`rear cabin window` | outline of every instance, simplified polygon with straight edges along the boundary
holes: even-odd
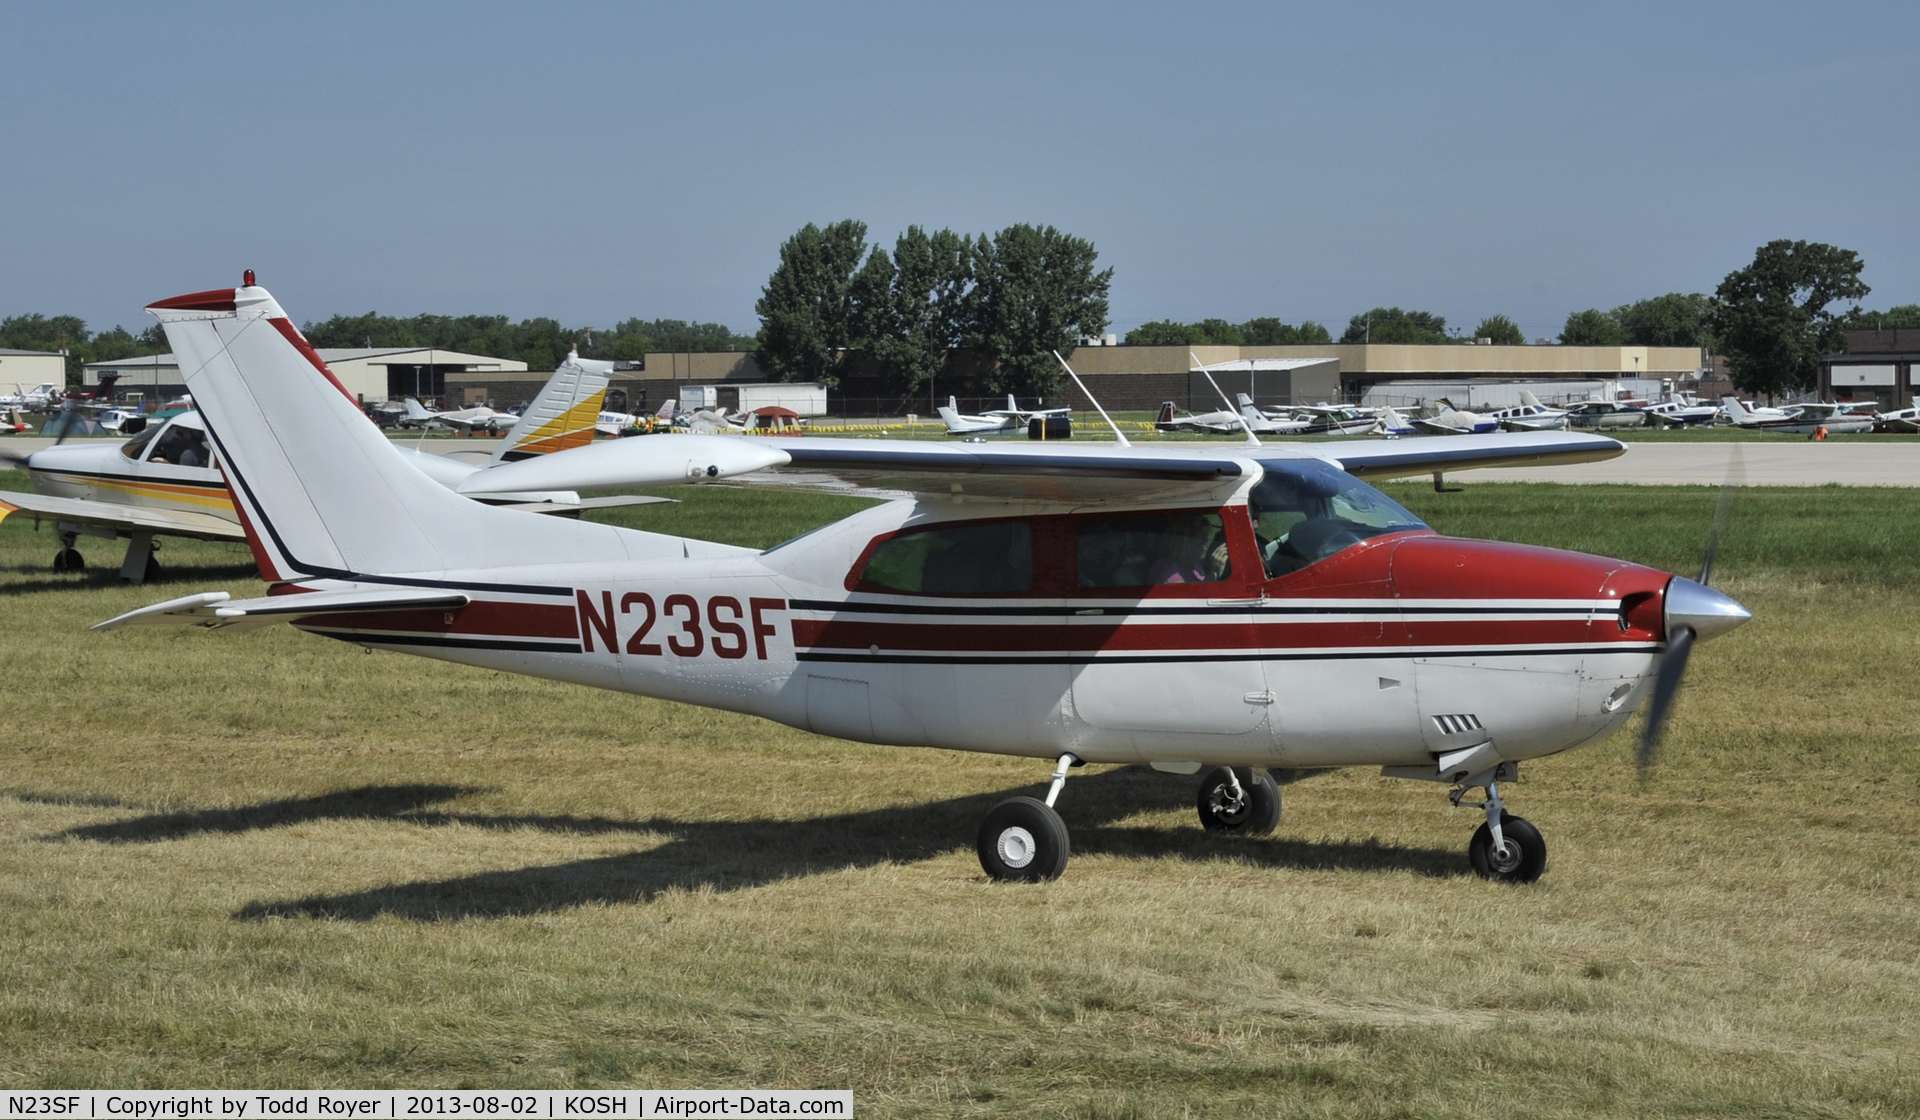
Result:
[[[1082,520],[1076,525],[1075,542],[1078,585],[1083,588],[1107,588],[1219,582],[1231,578],[1231,564],[1221,516],[1216,513],[1177,512],[1134,515]]]
[[[1024,520],[939,526],[900,534],[881,543],[872,551],[859,580],[860,589],[934,595],[1017,594],[1032,591],[1034,570],[1031,528]]]

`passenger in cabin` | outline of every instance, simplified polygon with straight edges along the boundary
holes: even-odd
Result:
[[[1076,531],[1078,582],[1082,588],[1129,587],[1218,582],[1228,577],[1230,570],[1221,520],[1218,514],[1179,513],[1163,514],[1154,513],[1080,521]]]

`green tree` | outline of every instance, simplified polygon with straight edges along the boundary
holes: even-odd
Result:
[[[854,278],[867,254],[865,223],[849,219],[821,228],[809,222],[780,248],[780,260],[755,307],[762,323],[755,357],[763,370],[780,381],[817,380],[833,386],[839,380],[833,373],[842,351],[855,342]]]
[[[1368,342],[1390,344],[1444,344],[1454,341],[1447,336],[1444,317],[1421,311],[1404,311],[1396,306],[1376,309],[1352,317],[1340,343],[1351,344]]]
[[[1920,328],[1920,304],[1896,305],[1884,311],[1872,311],[1856,310],[1848,316],[1845,325],[1847,330],[1902,328]]]
[[[1059,232],[1056,228],[1018,224],[973,242],[973,280],[965,342],[994,363],[985,378],[987,390],[996,393],[1009,391],[1028,396],[1050,396],[1058,386],[1061,374],[1052,352],[1071,353],[1080,336],[1100,334],[1106,326],[1112,268],[1096,272],[1097,252],[1092,242]]]
[[[1610,315],[1621,328],[1626,344],[1645,346],[1714,348],[1710,327],[1713,303],[1710,297],[1699,293],[1670,293],[1614,308]]]
[[[1220,318],[1210,318],[1194,325],[1201,337],[1201,343],[1209,345],[1242,345],[1245,341],[1243,334],[1237,327]]]
[[[1330,332],[1322,325],[1309,319],[1293,327],[1275,317],[1259,317],[1240,324],[1238,329],[1246,345],[1268,346],[1279,345],[1323,345],[1332,343]]]
[[[966,334],[974,250],[973,239],[945,229],[930,234],[918,226],[910,226],[897,240],[891,258],[877,249],[869,258],[856,282],[861,334],[886,384],[902,394],[916,393],[934,381]]]
[[[1170,320],[1149,321],[1127,332],[1122,343],[1129,346],[1190,346],[1202,344],[1203,340],[1198,329],[1193,326]]]
[[[1824,244],[1782,239],[1759,247],[1751,264],[1728,275],[1718,287],[1712,321],[1737,387],[1747,392],[1773,394],[1792,392],[1813,383],[1819,355],[1838,351],[1843,345],[1847,316],[1836,315],[1829,307],[1836,301],[1863,299],[1871,290],[1860,279],[1864,264],[1855,252]]]
[[[1523,331],[1509,318],[1500,314],[1495,314],[1482,320],[1473,332],[1474,339],[1489,338],[1494,345],[1524,345],[1526,341]]]
[[[1608,314],[1597,309],[1586,309],[1569,314],[1559,338],[1561,344],[1585,346],[1617,346],[1626,344],[1626,336],[1619,322]]]

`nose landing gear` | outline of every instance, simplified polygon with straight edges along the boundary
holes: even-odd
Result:
[[[1500,771],[1489,771],[1482,780],[1470,779],[1450,791],[1449,798],[1455,807],[1481,808],[1488,818],[1475,832],[1468,846],[1469,860],[1475,872],[1483,878],[1514,883],[1532,883],[1546,870],[1547,850],[1541,833],[1529,821],[1505,814],[1495,778]],[[1483,802],[1463,802],[1464,793],[1477,785],[1485,788],[1486,796]]]
[[[1264,769],[1218,767],[1203,781],[1198,792],[1197,805],[1201,823],[1209,831],[1235,832],[1247,835],[1268,835],[1278,826],[1282,811],[1281,797],[1276,780]]]

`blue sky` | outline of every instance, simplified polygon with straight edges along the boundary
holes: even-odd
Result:
[[[1032,221],[1092,239],[1111,267],[1114,330],[1159,318],[1315,318],[1335,328],[1375,304],[1423,308],[1466,328],[1497,311],[1535,337],[1555,334],[1570,310],[1713,286],[1770,238],[1824,240],[1862,253],[1873,308],[1920,301],[1919,6],[1910,4],[1284,5],[514,5],[406,3],[220,6],[178,3],[0,5],[6,166],[0,177],[0,313],[67,313],[139,329],[149,300],[235,281],[252,266],[299,321],[361,311],[550,315],[573,327],[668,316],[757,327],[752,307],[786,237],[805,222],[857,217],[886,245],[909,223],[977,232]]]

